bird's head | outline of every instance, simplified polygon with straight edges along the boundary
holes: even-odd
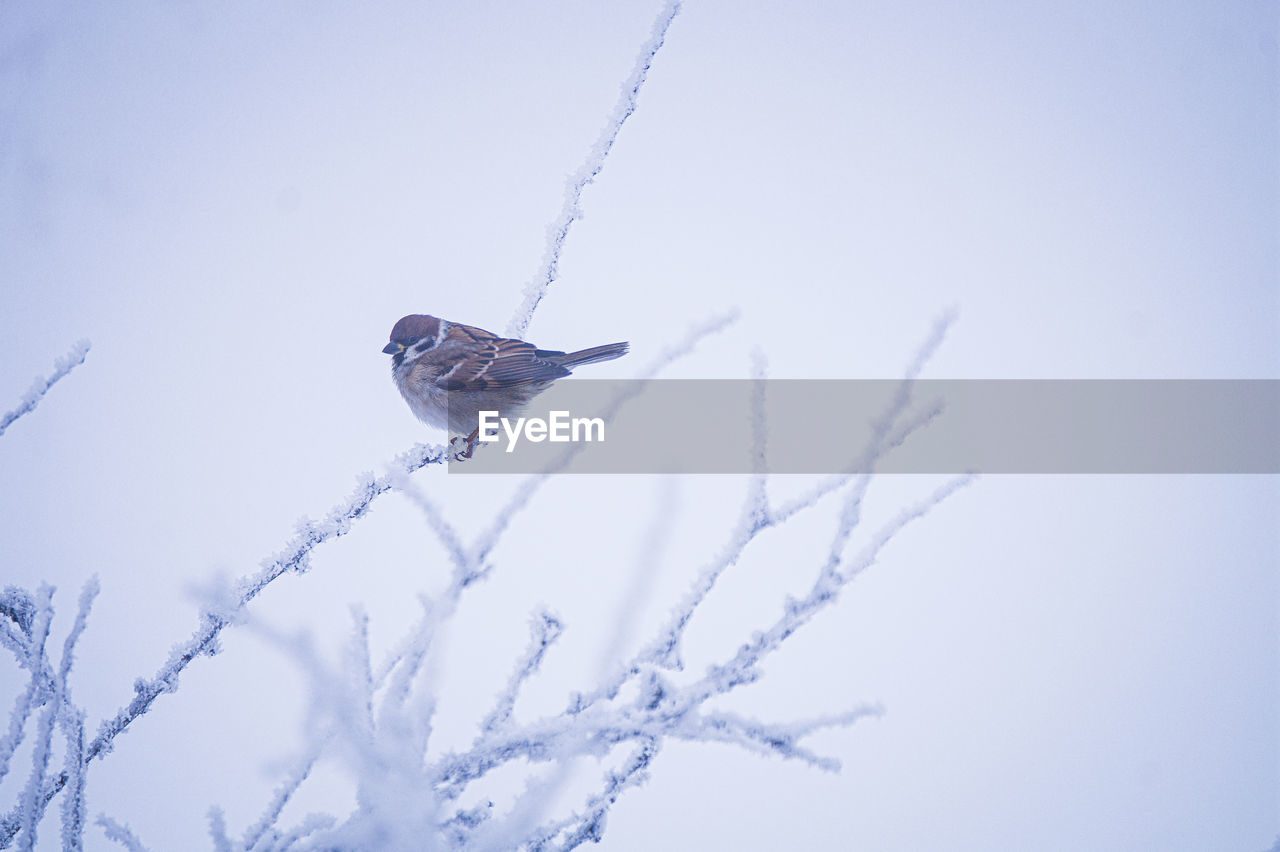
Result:
[[[442,338],[447,323],[431,315],[412,314],[401,318],[392,329],[389,342],[381,351],[393,356],[393,366],[398,367],[407,359],[411,362],[436,346]]]

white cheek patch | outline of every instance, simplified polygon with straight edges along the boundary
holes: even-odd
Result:
[[[425,340],[416,344],[412,347],[412,351],[415,356],[419,356],[436,348],[444,341],[449,326],[447,322],[440,320],[436,335],[429,342]]]

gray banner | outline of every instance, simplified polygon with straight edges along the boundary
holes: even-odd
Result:
[[[891,380],[678,380],[620,381],[564,380],[541,395],[523,412],[487,418],[485,433],[472,458],[449,465],[454,473],[525,473],[547,471],[575,473],[834,473],[871,470],[890,473],[1280,473],[1280,380],[921,380],[908,384]]]

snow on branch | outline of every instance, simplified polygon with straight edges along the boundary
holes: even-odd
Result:
[[[499,695],[492,710],[487,714],[481,725],[482,733],[491,733],[506,725],[510,720],[519,691],[523,684],[537,672],[545,655],[551,646],[562,635],[563,627],[561,621],[548,611],[544,610],[531,617],[531,635],[530,644],[514,668],[503,691]]]
[[[738,320],[739,312],[735,309],[692,326],[680,340],[661,350],[651,363],[639,373],[636,381],[627,384],[599,414],[605,422],[611,422],[621,407],[644,390],[644,382],[660,374],[663,369],[678,359],[690,354],[702,340],[723,330]],[[511,499],[495,514],[486,531],[479,535],[470,553],[471,564],[480,564],[494,548],[514,515],[528,503],[550,474],[567,466],[586,445],[580,443],[569,445],[553,469],[527,477]]]
[[[846,712],[785,724],[769,724],[736,714],[723,712],[703,715],[696,729],[702,741],[722,741],[764,755],[776,754],[791,759],[798,759],[824,771],[839,772],[840,762],[832,758],[818,755],[797,743],[799,739],[824,728],[845,727],[863,718],[883,716],[884,708],[878,704],[865,704]]]
[[[546,611],[534,615],[531,641],[483,719],[471,747],[427,760],[437,690],[436,637],[455,615],[464,592],[493,572],[488,558],[513,518],[528,503],[547,474],[530,477],[471,544],[464,543],[443,513],[409,477],[414,470],[446,459],[446,447],[420,447],[398,458],[391,473],[365,477],[349,498],[332,509],[321,522],[304,521],[287,547],[207,603],[198,633],[177,648],[153,678],[135,684],[136,697],[84,745],[83,715],[70,706],[67,678],[97,583],[87,586],[56,672],[44,652],[52,611],[48,586],[36,598],[13,588],[0,595],[6,643],[32,675],[11,716],[9,732],[0,742],[0,770],[6,768],[33,712],[43,706],[36,729],[32,770],[18,808],[0,827],[0,847],[18,836],[29,849],[48,802],[63,788],[63,846],[78,849],[84,821],[84,768],[163,692],[177,689],[179,675],[195,657],[215,651],[221,629],[249,620],[246,605],[268,584],[288,570],[304,571],[312,549],[349,531],[379,496],[396,487],[418,505],[453,565],[451,582],[435,600],[423,600],[423,617],[376,671],[369,658],[367,617],[356,611],[355,630],[340,672],[330,672],[312,652],[301,648],[299,657],[312,675],[316,712],[324,717],[306,753],[240,842],[232,840],[219,810],[210,813],[210,831],[217,849],[414,848],[429,836],[455,847],[567,849],[601,837],[611,805],[627,790],[643,782],[666,741],[719,742],[835,772],[840,762],[807,748],[801,740],[819,728],[844,725],[884,712],[873,703],[810,721],[768,722],[708,707],[708,702],[762,677],[761,662],[837,599],[842,588],[876,562],[887,543],[969,481],[966,476],[953,479],[873,532],[857,555],[848,554],[877,461],[937,416],[937,402],[913,410],[912,382],[939,343],[950,319],[943,318],[926,341],[851,471],[826,481],[800,499],[774,509],[763,473],[749,476],[739,520],[717,557],[703,568],[660,630],[628,662],[612,667],[590,691],[574,694],[564,712],[521,724],[515,717],[516,700],[564,629],[560,621]],[[684,631],[721,578],[766,529],[778,527],[833,493],[844,493],[827,551],[806,594],[783,601],[778,617],[743,640],[735,653],[684,684],[679,650]],[[312,814],[290,830],[278,824],[284,809],[323,755],[335,752],[346,759],[357,785],[357,807],[347,818]],[[552,765],[550,777],[531,780],[513,809],[499,814],[492,805],[460,808],[454,802],[495,769],[517,762]],[[549,820],[547,812],[575,760],[588,757],[609,762],[621,745],[630,751],[575,813]],[[648,378],[733,320],[730,315],[696,327],[645,371]],[[768,425],[764,420],[764,358],[756,354],[752,372],[758,383],[752,418],[757,452],[763,464]],[[51,780],[46,776],[53,726],[60,720],[67,740],[65,769]],[[116,825],[101,822],[115,840],[124,837]]]
[[[912,400],[911,388],[914,380],[940,344],[953,316],[947,315],[938,320],[913,360],[892,401],[860,455],[849,464],[848,470],[864,472],[832,476],[802,496],[776,510],[771,508],[765,488],[766,478],[758,474],[751,477],[736,529],[713,559],[702,569],[685,597],[672,613],[666,627],[610,682],[603,686],[603,694],[611,698],[626,680],[650,662],[672,670],[681,668],[680,646],[684,632],[695,611],[710,592],[723,572],[736,563],[751,542],[763,531],[784,523],[796,514],[816,506],[823,497],[840,489],[856,478],[855,499],[847,502],[848,511],[855,511],[870,480],[874,463],[932,420],[940,410],[936,405],[904,419]],[[763,464],[764,443],[767,433],[762,396],[765,388],[763,356],[756,355],[753,367],[758,389],[753,401],[754,432],[757,451]]]
[[[64,850],[80,850],[83,846],[83,835],[86,817],[84,758],[84,711],[77,707],[70,708],[63,716],[62,724],[66,740],[66,751],[63,771],[68,779],[67,792],[63,798],[61,807],[62,823],[61,837]]]
[[[215,806],[210,809],[207,815],[209,826],[209,831],[214,844],[215,852],[232,852],[232,843],[227,834],[224,814],[221,809]]]
[[[669,26],[680,10],[679,0],[668,0],[654,24],[651,37],[642,47],[631,75],[622,85],[619,100],[582,166],[568,179],[561,214],[548,228],[548,242],[542,265],[535,277],[525,286],[522,301],[507,326],[506,337],[523,338],[536,308],[558,275],[560,256],[571,226],[583,215],[580,205],[583,189],[599,175],[624,124],[636,110],[639,94],[654,60],[664,43]]]
[[[395,458],[392,472],[379,477],[366,474],[349,498],[329,511],[322,522],[302,520],[295,535],[284,550],[263,561],[259,571],[243,577],[200,616],[200,623],[190,639],[175,646],[166,661],[151,678],[138,678],[133,685],[134,697],[111,718],[103,721],[96,736],[84,749],[84,763],[109,753],[115,738],[146,712],[160,695],[177,690],[179,676],[194,659],[217,652],[221,631],[238,620],[242,611],[267,585],[289,570],[303,572],[309,565],[310,553],[319,545],[346,534],[354,523],[366,514],[374,500],[391,490],[395,478],[426,466],[445,462],[449,456],[447,447],[419,445]],[[41,815],[48,802],[71,778],[63,771],[53,778],[34,798],[35,808]],[[0,820],[0,848],[6,848],[18,830],[24,809],[20,806]],[[0,778],[5,764],[7,738],[0,741]]]
[[[288,571],[306,572],[314,548],[349,533],[354,523],[366,515],[375,500],[399,484],[423,509],[437,535],[455,561],[454,578],[437,619],[450,617],[464,588],[485,574],[482,565],[515,514],[527,504],[545,475],[529,478],[470,549],[463,551],[452,529],[424,495],[405,486],[409,475],[431,464],[442,464],[450,459],[449,447],[420,444],[398,456],[383,476],[363,475],[351,496],[331,509],[322,521],[300,520],[295,535],[283,550],[264,560],[258,571],[245,576],[209,602],[192,637],[173,648],[168,658],[152,677],[135,680],[133,699],[100,725],[97,735],[83,749],[83,764],[109,753],[116,738],[149,709],[160,695],[177,690],[181,673],[199,656],[216,654],[221,630],[243,620],[247,605],[272,582]],[[700,341],[732,324],[737,314],[732,312],[694,326],[680,340],[660,352],[641,374],[650,379],[671,363],[693,351]],[[0,820],[0,848],[6,848],[20,828],[22,815],[35,811],[37,821],[50,801],[74,776],[62,771],[33,793],[29,808],[20,806]],[[409,680],[417,674],[437,621],[428,618],[410,643],[418,650],[405,656],[418,661],[407,668]],[[10,614],[8,621],[29,617],[33,610],[38,621],[42,609],[8,593],[0,599],[0,615]],[[0,778],[22,734],[20,730],[0,741]],[[30,644],[6,625],[5,644],[19,650]],[[39,689],[47,689],[51,677],[42,674],[28,691],[34,701]],[[38,673],[48,670],[42,653],[34,657],[27,653],[27,664],[39,665]],[[19,695],[24,714],[30,709]]]
[[[217,653],[219,635],[260,592],[287,571],[304,572],[309,568],[311,552],[318,546],[348,533],[354,523],[366,515],[375,500],[406,480],[407,476],[431,464],[443,464],[451,458],[448,446],[420,444],[398,456],[384,476],[363,475],[350,497],[330,510],[321,522],[302,518],[293,537],[283,550],[264,560],[259,570],[240,579],[219,605],[208,608],[190,639],[175,646],[165,664],[149,679],[141,678],[134,683],[135,697],[112,718],[103,722],[96,737],[87,748],[86,759],[94,759],[110,749],[112,741],[149,708],[161,694],[176,690],[179,674],[198,656]],[[453,558],[462,583],[473,581],[489,551],[493,548],[513,516],[527,503],[545,477],[533,477],[495,517],[490,527],[468,554],[458,549],[456,536],[433,505],[419,494],[416,499]],[[640,378],[651,378],[669,364],[693,351],[701,340],[725,328],[737,318],[734,311],[693,327],[680,341],[659,353]],[[56,793],[64,779],[59,779],[51,793]]]
[[[690,597],[678,606],[666,629],[610,681],[589,696],[576,695],[563,718],[575,718],[588,730],[580,734],[578,754],[593,753],[603,743],[615,743],[619,730],[595,724],[601,717],[601,706],[615,698],[628,680],[638,682],[638,695],[630,709],[614,708],[634,724],[637,710],[649,714],[648,725],[635,725],[629,738],[638,741],[637,750],[620,771],[606,775],[604,790],[588,800],[586,808],[572,819],[546,825],[536,837],[523,839],[532,848],[569,848],[599,837],[605,814],[621,790],[639,781],[666,735],[697,740],[721,740],[833,770],[838,764],[798,746],[796,739],[824,724],[847,724],[882,711],[875,705],[866,705],[828,719],[779,727],[723,714],[699,715],[699,709],[706,701],[759,678],[758,663],[821,610],[837,601],[839,589],[876,561],[881,549],[912,520],[919,518],[968,481],[967,476],[952,480],[916,506],[907,509],[873,536],[870,544],[842,570],[843,550],[860,515],[859,510],[870,475],[860,477],[847,496],[833,537],[831,552],[806,598],[787,600],[778,621],[753,635],[730,661],[709,668],[702,678],[684,687],[675,687],[660,673],[689,621],[724,569],[732,565],[763,529],[781,522],[771,520],[761,478],[751,477],[739,527],[718,559],[701,575]],[[450,771],[457,773],[444,795],[454,794],[490,761],[501,764],[516,755],[535,761],[545,748],[547,719],[522,730],[507,731],[507,742],[477,742],[477,748],[487,749],[487,758],[474,756],[475,748]],[[912,394],[904,387],[883,417],[883,425],[864,454],[871,465],[896,444],[894,425],[901,418]],[[940,341],[950,317],[941,319],[908,372],[913,379]],[[813,496],[807,503],[792,510],[787,517],[812,506],[831,488]],[[766,428],[762,422],[756,431],[762,443]],[[518,748],[522,738],[538,746]],[[602,716],[613,724],[617,719],[606,711]],[[756,374],[762,379],[763,365],[758,360]],[[650,726],[654,718],[662,720],[656,728]]]
[[[61,727],[66,740],[65,766],[61,776],[63,785],[69,782],[68,796],[62,807],[62,839],[64,849],[81,849],[84,819],[84,800],[83,711],[73,705],[70,698],[69,675],[73,664],[75,647],[86,626],[89,612],[99,589],[96,576],[87,582],[80,596],[78,614],[63,644],[62,656],[56,672],[49,666],[46,646],[53,615],[53,586],[43,585],[34,599],[15,587],[4,590],[5,612],[11,616],[19,610],[27,616],[15,618],[20,629],[27,633],[25,668],[31,672],[27,688],[18,697],[10,717],[9,728],[0,743],[0,779],[6,775],[14,751],[24,737],[28,720],[37,709],[42,708],[36,721],[28,780],[19,795],[18,808],[0,823],[0,843],[7,846],[17,832],[21,832],[21,849],[33,849],[37,838],[37,829],[49,800],[45,793],[45,781],[52,750],[55,727]]]
[[[241,845],[243,849],[254,849],[262,839],[279,840],[278,833],[273,831],[273,827],[280,817],[282,811],[301,785],[309,776],[319,756],[318,750],[314,749],[299,760],[288,778],[275,788],[272,800],[268,805],[259,821],[246,830]]]
[[[84,362],[90,348],[89,340],[80,340],[66,354],[55,361],[54,373],[47,379],[37,377],[16,408],[0,416],[0,436],[16,420],[34,410],[39,403],[52,387],[78,365]]]
[[[10,717],[8,730],[0,742],[0,780],[7,774],[12,755],[25,736],[26,724],[33,709],[44,703],[50,692],[44,673],[46,667],[45,646],[52,616],[52,608],[50,604],[53,588],[47,584],[41,586],[38,596],[34,603],[34,618],[31,624],[25,667],[31,672],[26,689],[18,695]]]
[[[130,852],[148,852],[147,848],[126,824],[117,822],[109,817],[104,813],[99,813],[95,820],[98,825],[102,827],[107,838],[125,847]]]
[[[349,499],[330,510],[322,522],[303,519],[285,549],[263,562],[260,569],[237,582],[234,595],[226,595],[225,606],[206,611],[191,638],[175,647],[166,663],[150,678],[136,680],[134,698],[103,724],[85,752],[88,761],[110,750],[112,741],[151,706],[162,693],[176,689],[179,674],[199,655],[216,653],[219,634],[268,585],[287,571],[307,571],[311,552],[321,544],[346,534],[354,522],[365,515],[374,500],[423,466],[447,462],[452,455],[449,447],[419,445],[397,457],[390,473],[377,478],[367,473]],[[570,226],[582,215],[579,205],[583,188],[597,177],[623,125],[636,109],[638,96],[670,25],[680,9],[679,1],[671,0],[663,8],[628,80],[624,83],[621,98],[583,166],[569,184],[561,217],[551,229],[551,238],[542,271],[526,288],[524,302],[512,320],[508,334],[522,336],[548,287],[556,278],[560,254]],[[527,481],[524,489],[496,516],[493,525],[466,559],[472,571],[477,571],[513,516],[537,490],[542,481],[535,477]],[[639,378],[651,378],[667,364],[692,350],[699,340],[722,329],[737,317],[734,313],[713,320],[691,331],[681,342],[660,354],[652,368]],[[451,534],[439,519],[432,526],[443,539]],[[65,779],[59,778],[49,795],[55,794]],[[450,550],[456,562],[462,553]],[[455,567],[466,576],[461,565]]]
[[[318,705],[336,713],[302,761],[307,766],[325,751],[346,758],[357,787],[357,808],[325,829],[301,825],[291,831],[260,821],[245,838],[297,836],[296,849],[363,848],[416,848],[431,839],[456,849],[569,849],[601,838],[612,805],[625,791],[643,783],[667,740],[731,744],[757,754],[799,761],[823,771],[838,771],[839,760],[810,750],[802,740],[819,729],[849,725],[885,712],[877,703],[865,703],[820,718],[772,723],[710,706],[710,702],[762,677],[761,663],[813,618],[836,603],[843,588],[877,561],[884,547],[910,523],[923,516],[969,481],[966,476],[952,479],[866,536],[863,549],[848,553],[873,474],[843,475],[782,512],[771,508],[765,475],[750,476],[739,522],[719,555],[699,573],[689,594],[675,604],[670,618],[631,660],[614,668],[590,692],[574,694],[564,712],[529,721],[517,720],[515,710],[521,688],[533,678],[565,627],[546,610],[533,615],[530,641],[466,749],[427,758],[436,683],[431,658],[434,637],[455,614],[475,568],[491,549],[490,532],[482,532],[470,548],[459,540],[438,509],[420,494],[414,497],[455,566],[453,581],[435,601],[424,601],[424,618],[375,677],[368,663],[366,621],[360,616],[342,672],[330,672],[314,658],[306,659]],[[843,493],[827,552],[815,567],[813,583],[802,596],[785,598],[775,619],[743,639],[734,653],[681,684],[678,648],[685,629],[725,571],[733,566],[765,529],[780,526],[832,493]],[[854,469],[868,471],[887,453],[932,419],[936,403],[913,413],[911,383],[937,346],[950,318],[941,319],[925,342]],[[515,764],[551,766],[548,776],[527,778],[525,791],[502,813],[491,802],[460,808],[458,799],[498,768]],[[547,814],[574,761],[584,757],[609,762],[624,745],[629,750],[576,812],[556,818]],[[762,395],[755,410],[758,450],[762,454],[767,431]],[[753,369],[763,395],[764,360],[757,355]],[[286,783],[290,796],[307,773],[303,772]],[[277,818],[281,808],[273,803],[263,820]]]
[[[206,601],[195,630],[150,677],[136,680],[133,697],[85,743],[84,712],[71,703],[68,679],[98,583],[87,584],[56,670],[46,649],[53,614],[51,586],[34,595],[13,587],[0,594],[0,642],[30,674],[0,739],[0,780],[34,717],[32,767],[16,808],[0,821],[0,847],[33,848],[49,803],[62,791],[62,847],[83,848],[85,770],[165,692],[173,692],[191,661],[217,652],[223,629],[245,623],[271,634],[249,616],[249,603],[286,572],[306,573],[314,549],[348,533],[387,491],[398,490],[419,508],[453,568],[447,588],[433,599],[422,598],[422,614],[380,667],[371,662],[367,615],[355,609],[351,640],[336,667],[325,664],[306,641],[272,637],[290,649],[309,677],[314,698],[308,744],[255,822],[234,840],[221,809],[209,811],[209,832],[217,850],[484,848],[569,849],[602,839],[611,807],[623,793],[645,782],[664,745],[671,740],[724,744],[834,772],[841,763],[803,744],[811,733],[881,715],[884,709],[872,702],[815,718],[773,723],[712,706],[715,700],[763,677],[762,663],[816,616],[835,605],[845,587],[876,562],[889,542],[970,480],[955,477],[869,534],[862,548],[850,554],[876,463],[939,415],[941,404],[915,402],[912,384],[942,340],[952,317],[945,316],[922,345],[859,457],[797,499],[775,506],[770,499],[766,460],[765,359],[754,352],[751,372],[757,386],[751,412],[757,467],[748,479],[739,518],[717,555],[693,574],[691,586],[652,636],[631,659],[605,659],[595,680],[571,695],[564,711],[528,721],[516,717],[520,692],[537,674],[566,627],[547,609],[531,617],[531,637],[465,750],[428,755],[439,685],[440,637],[457,614],[463,594],[496,571],[490,557],[507,530],[548,479],[549,472],[526,478],[473,541],[467,543],[411,475],[425,467],[458,458],[450,447],[420,444],[397,457],[384,475],[362,474],[354,491],[317,521],[303,518],[282,550]],[[817,506],[829,494],[841,499],[828,550],[813,568],[812,584],[799,596],[782,600],[777,616],[741,640],[734,652],[696,676],[685,672],[680,650],[685,632],[725,572],[733,568],[762,534]],[[568,179],[560,217],[549,227],[546,253],[506,331],[520,338],[554,280],[568,233],[581,214],[582,194],[601,172],[681,5],[669,0],[662,10],[609,119],[580,169]],[[290,829],[279,822],[320,759],[335,756],[351,771],[356,804],[348,815],[309,814]],[[513,807],[501,811],[486,799],[467,808],[460,803],[499,768],[516,764],[552,768],[545,776],[529,776]],[[577,810],[561,816],[549,812],[575,761],[586,757],[610,766]],[[87,357],[86,341],[57,361],[52,378],[37,381],[15,410],[0,418],[0,433],[36,406],[50,388]],[[637,378],[649,379],[735,320],[731,313],[701,324],[663,352]],[[132,851],[146,848],[127,827],[99,814],[105,836]],[[65,739],[63,769],[50,776],[55,726]],[[608,651],[618,653],[630,619],[623,618]],[[604,415],[609,419],[630,397],[623,394]]]
[[[58,721],[66,739],[66,750],[63,775],[68,779],[67,790],[62,803],[61,814],[62,818],[61,835],[64,850],[77,850],[82,848],[85,817],[84,787],[84,711],[72,704],[69,678],[74,659],[74,649],[86,627],[89,613],[99,592],[98,578],[94,576],[87,581],[81,592],[77,616],[63,644],[63,651],[56,679],[53,700],[42,715],[40,727],[40,746],[46,766],[49,742],[52,737],[54,722]],[[41,766],[38,779],[33,771],[34,790],[43,788],[45,766]],[[34,843],[35,831],[33,826],[25,841]]]

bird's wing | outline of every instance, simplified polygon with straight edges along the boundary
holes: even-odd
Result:
[[[466,335],[469,341],[466,347],[466,354],[439,375],[435,382],[438,387],[449,391],[503,388],[553,380],[571,374],[568,369],[542,357],[551,353],[519,340],[500,337],[482,329],[454,324],[451,328]]]

